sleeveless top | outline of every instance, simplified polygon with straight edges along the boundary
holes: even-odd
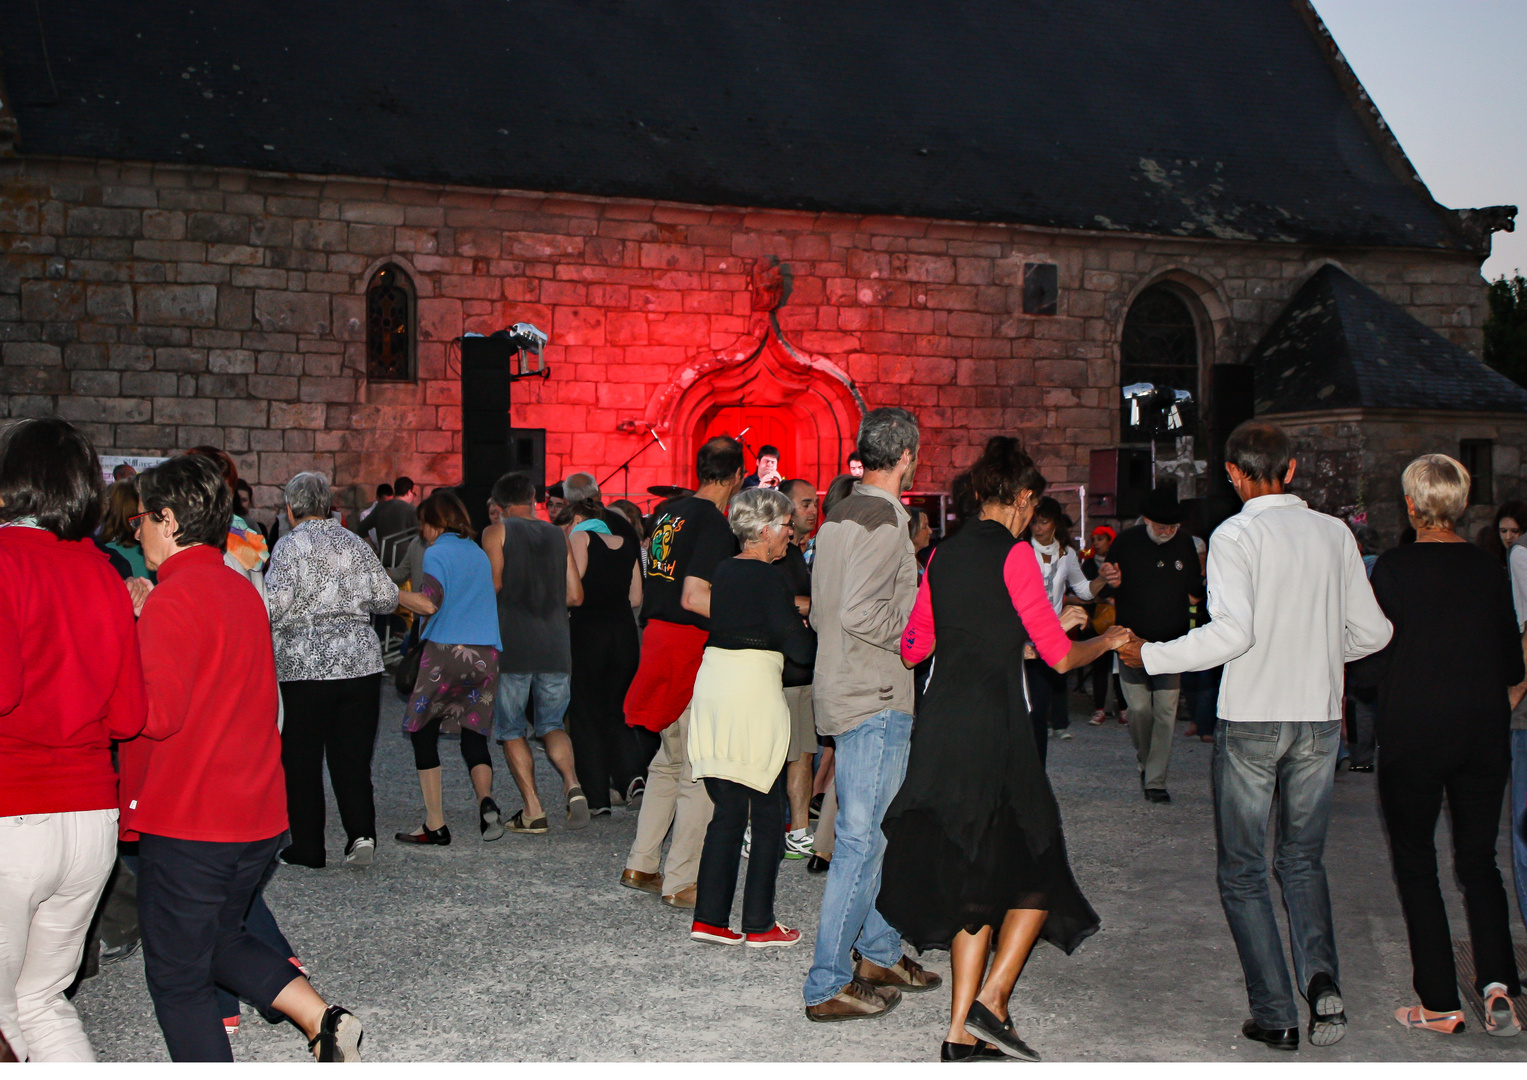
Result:
[[[567,599],[567,544],[562,529],[541,520],[507,516],[501,521],[504,529],[502,582],[497,597],[497,615],[504,645],[498,666],[501,674],[570,673],[571,661]]]
[[[595,616],[607,616],[612,613],[623,613],[630,618],[629,598],[633,569],[638,557],[637,546],[627,538],[619,549],[612,549],[595,533],[588,539],[588,556],[583,579],[584,599],[581,606],[571,609],[573,623],[582,623]]]

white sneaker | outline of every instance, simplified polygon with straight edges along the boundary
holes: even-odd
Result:
[[[742,855],[743,858],[750,858],[751,850],[751,825],[748,825],[745,829],[743,850]]]
[[[1068,729],[1062,729],[1057,733],[1059,739],[1066,740],[1073,739],[1074,737],[1073,733]]]
[[[814,853],[814,841],[805,828],[786,832],[784,858],[790,860],[798,860],[808,858]]]
[[[347,866],[358,868],[368,867],[373,863],[375,851],[375,839],[367,837],[356,838],[345,854],[345,862]]]

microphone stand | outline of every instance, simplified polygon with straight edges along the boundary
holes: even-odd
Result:
[[[649,428],[650,440],[636,451],[602,480],[598,482],[599,489],[603,490],[605,486],[614,475],[625,472],[625,484],[629,490],[629,468],[632,462],[654,444],[660,444],[660,440],[657,434]],[[627,489],[622,495],[628,498],[631,493]]]

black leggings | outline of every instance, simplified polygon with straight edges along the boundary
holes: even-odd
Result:
[[[439,768],[441,763],[438,751],[438,742],[442,718],[437,717],[410,735],[413,748],[416,767],[419,771]],[[469,770],[480,765],[491,766],[487,737],[465,727],[460,730],[460,745],[462,756]]]

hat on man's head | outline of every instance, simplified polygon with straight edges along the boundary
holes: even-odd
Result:
[[[1142,516],[1150,521],[1164,525],[1180,525],[1185,517],[1175,493],[1165,488],[1155,488],[1147,496],[1142,507]]]

